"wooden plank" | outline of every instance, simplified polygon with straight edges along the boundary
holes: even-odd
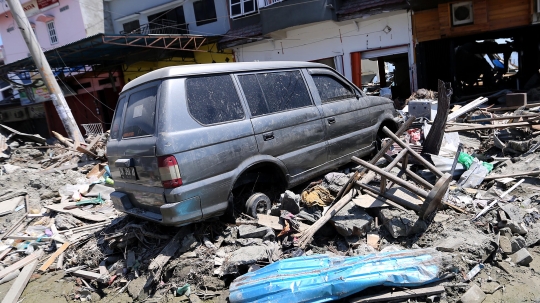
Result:
[[[56,259],[56,258],[66,250],[70,244],[69,242],[65,242],[61,247],[56,250],[49,258],[38,270],[42,272],[46,271],[50,266]]]
[[[47,174],[55,172],[60,171],[71,169],[79,167],[79,165],[77,164],[69,164],[58,167],[51,167],[37,173],[41,175],[46,174]]]
[[[367,245],[368,245],[378,250],[379,246],[378,241],[379,243],[380,237],[378,234],[368,233],[367,236]]]
[[[35,260],[37,260],[43,253],[42,249],[37,251],[11,265],[0,271],[0,279],[4,277],[8,274],[29,264]]]
[[[188,235],[189,231],[188,227],[182,227],[176,234],[162,250],[158,256],[152,260],[148,268],[148,271],[150,274],[144,287],[150,286],[153,282],[157,282],[160,277],[162,269],[172,256],[179,250],[182,245],[182,239]]]
[[[485,129],[500,129],[505,128],[526,127],[530,127],[532,126],[534,122],[520,122],[516,123],[501,124],[491,125],[473,125],[470,127],[455,127],[447,128],[445,131],[446,133],[464,131],[480,130]],[[539,123],[534,123],[537,124]]]
[[[24,267],[7,293],[1,303],[17,303],[20,296],[26,287],[33,273],[39,262],[39,260],[34,260]]]
[[[15,209],[20,203],[24,202],[24,196],[17,196],[19,197],[11,198],[11,199],[0,202],[0,216],[12,213]]]
[[[62,203],[44,206],[47,208],[60,213],[69,213],[76,217],[81,218],[92,221],[97,222],[106,221],[110,219],[106,216],[107,215],[93,213],[79,209],[73,209],[65,210],[64,207],[74,205],[74,203],[70,202],[68,203]]]
[[[56,264],[56,269],[59,270],[63,269],[65,254],[66,253],[61,253],[58,257],[57,266]]]
[[[257,224],[268,227],[279,231],[283,229],[283,227],[279,222],[279,217],[269,215],[259,214],[257,216],[258,220]]]
[[[386,203],[370,195],[360,195],[356,198],[352,199],[352,202],[356,205],[363,208],[375,208],[388,207],[390,206]]]
[[[24,236],[8,236],[5,238],[9,239],[18,240],[30,241],[34,241],[40,239],[40,241],[47,242],[49,242],[53,240],[51,237],[42,237]]]
[[[259,214],[257,215],[258,219],[258,220],[257,224],[272,228],[279,231],[283,230],[283,226],[279,223],[279,217],[269,215]],[[301,222],[297,222],[299,223],[300,233],[306,230],[311,226]]]
[[[87,279],[93,280],[97,279],[101,277],[101,274],[88,271],[84,270],[77,270],[70,273],[73,275]]]
[[[413,288],[401,291],[389,291],[385,293],[374,295],[363,296],[363,297],[352,298],[348,301],[351,303],[360,303],[383,302],[387,302],[397,300],[402,300],[422,296],[428,296],[438,294],[445,292],[444,286],[437,285],[439,286],[423,287],[417,288]]]
[[[85,154],[90,156],[94,158],[98,158],[98,156],[94,153],[81,146],[79,146],[75,149],[78,151]]]
[[[1,254],[0,252],[0,261],[3,260],[4,257],[11,252],[12,249],[14,249],[13,247],[9,247],[3,251],[2,252]]]
[[[2,240],[4,239],[11,234],[14,230],[18,228],[22,222],[26,219],[26,215],[24,216],[23,216],[16,221],[9,230],[2,235],[2,237],[0,237],[0,240]]]

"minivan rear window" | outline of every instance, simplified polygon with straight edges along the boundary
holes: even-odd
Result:
[[[154,122],[155,118],[157,93],[158,87],[154,86],[136,92],[130,95],[125,116],[123,130],[123,138],[139,137],[140,136],[153,135],[155,128]]]
[[[111,127],[111,139],[117,139],[121,137],[120,134],[121,125],[125,104],[126,99],[123,95],[118,101]]]
[[[312,105],[311,99],[300,71],[286,71],[282,72],[263,73],[238,76],[253,117],[292,109],[304,107]]]
[[[231,76],[227,75],[217,75],[215,76],[199,77],[186,79],[187,102],[189,111],[195,120],[204,125],[206,125],[242,119],[245,115],[237,92],[234,86]]]

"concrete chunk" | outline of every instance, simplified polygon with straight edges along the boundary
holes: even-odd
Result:
[[[532,262],[533,258],[527,250],[526,248],[523,248],[518,251],[510,256],[512,260],[512,262],[523,266],[527,265]]]
[[[301,200],[300,196],[295,194],[291,191],[288,190],[284,192],[286,193],[281,194],[280,198],[281,208],[282,210],[286,210],[295,215],[299,213],[300,211],[300,200]]]
[[[463,244],[464,244],[464,240],[460,238],[446,238],[442,240],[437,244],[435,246],[437,250],[445,252],[453,252],[457,251],[459,247]]]
[[[486,294],[482,291],[480,287],[473,283],[472,282],[471,286],[467,292],[461,297],[460,302],[465,303],[480,303],[484,301],[486,297]]]
[[[330,221],[334,226],[337,232],[341,235],[346,237],[354,235],[358,236],[362,236],[366,234],[371,228],[374,219],[361,208],[350,202],[335,215]]]
[[[252,225],[242,225],[238,227],[239,238],[259,238],[272,239],[276,236],[275,235],[272,229],[268,227],[264,226],[263,227],[259,227]]]
[[[519,236],[514,238],[511,240],[512,253],[516,252],[523,248],[527,247],[525,238],[521,237],[523,236]]]
[[[412,211],[395,210],[386,209],[382,209],[379,214],[382,223],[392,236],[392,237],[397,238],[403,236],[408,236],[425,231],[427,228],[427,224],[422,220]]]
[[[513,253],[511,240],[507,237],[505,236],[501,236],[499,240],[499,243],[500,247],[505,254],[511,254]]]

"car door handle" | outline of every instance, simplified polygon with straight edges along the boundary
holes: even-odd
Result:
[[[274,137],[273,132],[270,132],[263,134],[263,139],[264,141],[268,141],[274,139]]]
[[[334,124],[336,121],[334,117],[330,118],[327,119],[329,125],[330,124]]]

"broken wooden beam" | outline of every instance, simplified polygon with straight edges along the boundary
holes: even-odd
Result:
[[[452,121],[456,119],[456,118],[473,110],[484,103],[488,101],[489,99],[484,97],[480,97],[475,100],[470,102],[464,106],[452,113],[448,115],[447,120],[448,121]]]
[[[13,271],[14,271],[23,267],[38,259],[43,254],[43,250],[38,250],[24,258],[7,267],[0,271],[0,279],[4,277]]]
[[[49,259],[37,270],[42,272],[47,271],[47,270],[50,266],[56,259],[56,258],[66,250],[70,244],[69,242],[65,242],[61,247],[56,250],[49,258]]]
[[[163,268],[172,256],[179,250],[182,245],[182,239],[188,235],[190,231],[188,227],[182,227],[176,234],[161,251],[157,257],[153,259],[148,267],[149,276],[146,283],[144,287],[146,288],[150,286],[154,282],[158,282]]]
[[[528,121],[530,122],[523,122],[513,123],[503,124],[481,125],[471,124],[471,126],[469,127],[463,127],[465,126],[459,127],[447,128],[445,131],[446,133],[464,131],[482,130],[489,129],[515,128],[516,127],[529,127],[533,125],[539,124],[532,121]]]
[[[501,178],[514,177],[531,177],[535,176],[540,175],[540,170],[535,170],[537,171],[531,171],[518,173],[499,175],[491,175],[484,178],[485,181],[493,180]]]
[[[362,172],[357,170],[344,186],[342,187],[340,191],[336,196],[334,203],[340,199],[343,195],[350,191],[355,182],[362,178],[363,178],[362,182],[367,184],[372,181],[375,176],[375,174],[368,171],[366,176],[366,172]],[[385,142],[381,148],[374,157],[370,161],[370,163],[375,164],[389,149],[392,145],[394,143],[390,140],[389,142]],[[401,126],[396,133],[397,136],[400,136],[411,126],[415,119],[415,117],[410,117],[405,123],[401,125]]]
[[[445,84],[442,80],[438,80],[438,104],[436,116],[428,134],[423,144],[423,153],[428,153],[438,155],[441,147],[444,135],[444,129],[449,115],[448,111],[452,94],[451,83]],[[449,86],[447,89],[447,85]]]
[[[20,296],[26,287],[33,273],[39,262],[39,260],[34,260],[24,267],[17,277],[2,301],[2,303],[17,303]]]
[[[59,140],[59,142],[60,142],[65,145],[65,146],[69,148],[73,148],[74,146],[74,144],[69,141],[70,140],[66,138],[62,135],[54,131],[51,131],[51,132],[55,138]]]
[[[80,270],[78,270],[71,272],[71,274],[76,276],[91,280],[95,280],[100,278],[101,276],[101,274],[79,269]]]

